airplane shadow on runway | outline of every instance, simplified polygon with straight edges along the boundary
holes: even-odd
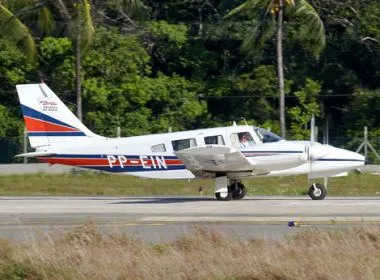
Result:
[[[211,197],[151,197],[147,198],[128,198],[121,201],[110,203],[111,204],[162,204],[181,203],[191,202],[210,201],[216,201],[215,198]]]
[[[307,196],[283,197],[276,196],[274,197],[259,197],[261,196],[253,197],[247,197],[242,200],[224,201],[218,201],[213,197],[204,197],[198,196],[200,197],[135,197],[121,199],[124,201],[112,202],[109,204],[169,204],[180,203],[193,202],[212,201],[220,203],[228,203],[242,201],[270,201],[313,201]],[[370,200],[380,200],[380,197],[330,197],[323,200],[334,201],[342,201],[363,200],[361,201]]]

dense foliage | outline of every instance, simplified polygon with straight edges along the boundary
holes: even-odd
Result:
[[[83,118],[86,125],[96,133],[115,137],[116,129],[120,125],[122,135],[126,136],[167,131],[169,127],[178,130],[225,125],[245,118],[247,122],[272,128],[277,133],[279,129],[275,37],[269,37],[248,52],[240,47],[258,23],[257,16],[251,13],[228,18],[224,16],[245,1],[215,0],[170,0],[162,1],[90,0],[85,25],[90,11],[95,31],[88,44],[86,53],[81,53],[81,76],[83,96]],[[355,149],[361,141],[363,126],[368,126],[375,148],[380,146],[376,141],[380,134],[380,4],[370,0],[353,0],[337,1],[309,0],[324,23],[326,42],[325,48],[318,54],[312,50],[315,42],[309,35],[310,30],[304,27],[304,19],[291,18],[284,13],[284,61],[286,112],[288,138],[308,138],[307,124],[312,113],[317,114],[317,124],[321,127],[329,120],[330,138],[345,136],[356,137],[356,141],[341,141],[337,144]],[[0,1],[0,6],[5,7],[28,27],[36,45],[36,58],[32,60],[30,52],[19,39],[23,36],[14,36],[18,40],[11,40],[9,36],[3,35],[11,29],[2,18],[4,11],[0,10],[0,137],[15,137],[21,135],[23,125],[14,85],[21,83],[33,83],[43,80],[75,111],[76,98],[75,83],[75,42],[73,32],[58,5],[45,4],[51,1],[25,0]],[[62,1],[72,3],[69,7],[82,16],[74,1]]]

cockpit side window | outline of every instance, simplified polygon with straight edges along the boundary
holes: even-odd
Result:
[[[225,143],[222,135],[218,135],[214,136],[208,136],[204,138],[205,144],[208,145],[225,145]]]
[[[189,138],[187,139],[183,139],[172,141],[173,150],[176,151],[177,151],[189,148],[196,147],[197,145],[196,140],[193,138]]]
[[[251,146],[255,144],[255,142],[249,132],[241,132],[239,133],[233,133],[230,135],[230,139],[233,147],[238,148],[243,148]]]

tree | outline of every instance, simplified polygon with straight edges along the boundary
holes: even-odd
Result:
[[[88,49],[91,43],[94,31],[91,14],[91,6],[88,0],[59,0],[54,2],[39,0],[15,0],[9,2],[10,7],[19,13],[23,17],[25,22],[33,20],[38,11],[38,24],[40,29],[47,33],[53,32],[54,26],[54,20],[51,10],[58,9],[59,15],[55,15],[56,19],[60,15],[69,31],[69,36],[75,44],[75,67],[77,107],[77,117],[82,120],[81,69],[81,60]],[[4,6],[0,4],[0,23],[3,22],[8,34],[14,34],[16,40],[24,39],[25,43],[28,47],[28,51],[35,57],[36,50],[34,40],[28,28],[23,24],[8,10]]]
[[[281,135],[285,138],[286,134],[285,111],[285,92],[284,77],[283,48],[282,44],[283,38],[283,30],[284,16],[293,17],[297,18],[300,22],[303,33],[307,33],[310,38],[315,41],[314,48],[315,53],[319,53],[325,44],[325,36],[323,23],[314,9],[306,0],[248,0],[227,14],[228,17],[241,12],[249,13],[253,13],[256,18],[255,22],[255,26],[250,34],[245,40],[242,47],[244,51],[252,52],[253,47],[261,46],[276,32],[276,48],[277,70],[279,98],[279,115],[281,131]]]
[[[75,80],[76,96],[77,116],[81,122],[83,118],[82,105],[82,94],[81,65],[81,61],[92,42],[94,32],[94,28],[91,13],[91,6],[88,0],[69,0],[71,1],[58,0],[55,5],[57,6],[62,17],[70,29],[70,37],[75,45]]]
[[[13,13],[9,10],[7,4],[12,4],[12,2],[8,3],[8,1],[4,2],[0,0],[0,36],[10,41],[15,43],[17,45],[22,45],[28,55],[28,58],[33,61],[35,60],[36,56],[36,46],[32,35],[28,27],[22,23],[18,17]]]
[[[238,76],[235,86],[243,93],[240,95],[250,95],[253,97],[246,100],[242,104],[241,100],[233,100],[239,103],[242,110],[239,112],[243,118],[252,119],[259,123],[263,123],[268,119],[273,119],[275,110],[273,99],[276,95],[276,85],[275,87],[276,75],[275,69],[273,66],[261,65],[253,69],[250,73],[246,73]]]
[[[317,99],[320,93],[321,89],[321,85],[317,82],[307,77],[304,87],[294,93],[295,96],[298,100],[299,105],[292,108],[288,111],[291,121],[290,127],[291,129],[291,134],[294,139],[308,139],[310,136],[310,130],[306,129],[309,123],[312,115],[318,116],[320,113],[320,108]]]
[[[69,34],[75,46],[75,80],[77,113],[77,117],[82,121],[83,117],[82,106],[82,78],[81,76],[82,60],[84,56],[87,52],[92,42],[95,30],[91,12],[92,6],[89,0],[57,0],[54,5],[58,8],[61,15],[69,27]],[[110,10],[117,10],[118,13],[122,15],[123,19],[127,21],[129,25],[135,27],[136,23],[132,20],[130,12],[138,12],[146,8],[140,0],[108,0],[105,4]],[[103,17],[108,18],[106,14],[102,14]]]
[[[83,91],[85,118],[88,126],[97,133],[108,136],[115,136],[117,126],[121,128],[123,136],[146,134],[154,132],[166,132],[169,126],[174,130],[192,129],[207,113],[205,102],[199,101],[198,96],[203,90],[202,84],[179,76],[175,74],[167,75],[160,73],[152,76],[151,69],[151,58],[137,36],[121,34],[116,28],[97,28],[93,43],[83,62],[83,73],[86,77],[83,83]],[[54,82],[53,86],[56,91],[64,94],[65,89],[71,87],[74,82],[74,74],[71,65],[74,57],[67,40],[55,38],[45,38],[41,44],[41,54],[47,60],[51,61],[54,68],[50,69]]]

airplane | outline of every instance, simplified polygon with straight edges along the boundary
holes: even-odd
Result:
[[[242,199],[246,194],[246,188],[242,182],[242,178],[255,177],[268,177],[307,174],[311,183],[308,193],[312,200],[321,200],[326,197],[327,177],[346,175],[348,171],[362,167],[365,163],[365,157],[354,152],[318,143],[314,140],[314,118],[312,118],[312,131],[310,141],[287,141],[272,133],[261,128],[247,125],[236,125],[176,132],[119,138],[109,138],[97,135],[86,127],[45,83],[38,84],[21,84],[16,87],[31,147],[36,151],[17,155],[17,157],[34,157],[43,162],[51,164],[59,164],[97,170],[109,173],[125,174],[149,178],[170,179],[191,179],[199,177],[214,177],[214,192],[217,200],[225,201]],[[325,178],[324,184],[313,182],[317,178]]]

